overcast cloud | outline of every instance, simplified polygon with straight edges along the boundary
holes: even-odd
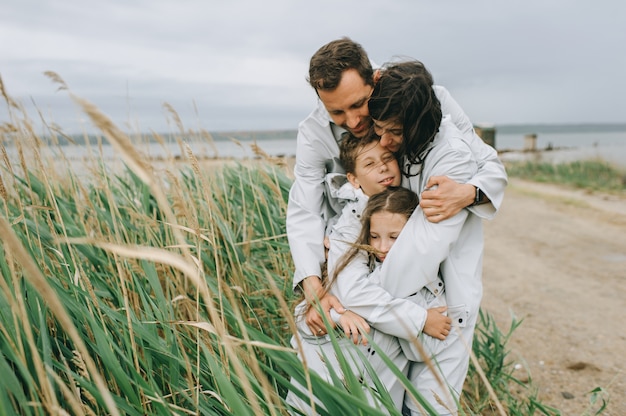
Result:
[[[176,109],[187,128],[215,131],[295,128],[315,105],[316,95],[305,81],[309,58],[322,44],[345,35],[362,44],[375,62],[382,63],[397,55],[421,59],[433,73],[436,83],[446,86],[474,121],[499,124],[538,123],[626,122],[626,1],[575,2],[565,0],[489,1],[331,1],[301,2],[282,0],[220,2],[196,0],[112,0],[97,2],[78,0],[4,0],[0,14],[0,72],[7,94],[29,107],[33,101],[49,123],[54,122],[70,133],[90,126],[66,92],[42,73],[52,70],[64,79],[73,93],[94,103],[122,128],[168,131],[168,116],[162,105],[167,102]],[[0,122],[8,121],[7,106],[0,104]]]

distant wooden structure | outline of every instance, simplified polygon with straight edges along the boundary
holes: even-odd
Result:
[[[524,138],[524,146],[523,150],[533,152],[537,150],[537,134],[531,133],[533,134],[526,134]]]
[[[484,142],[488,144],[494,148],[496,148],[495,142],[496,131],[495,126],[491,125],[484,124],[480,125],[474,125],[474,129],[476,133]]]

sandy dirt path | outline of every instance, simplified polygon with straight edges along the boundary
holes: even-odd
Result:
[[[603,415],[626,415],[626,324],[621,314],[626,312],[626,198],[566,190],[562,187],[512,180],[507,189],[504,203],[495,220],[485,222],[484,294],[482,307],[493,316],[503,332],[509,329],[512,314],[523,322],[513,335],[509,345],[511,350],[510,358],[525,367],[514,374],[522,379],[526,370],[539,390],[539,400],[560,410],[563,415],[582,415],[589,410],[590,398],[588,392],[600,386],[608,392],[610,402]]]

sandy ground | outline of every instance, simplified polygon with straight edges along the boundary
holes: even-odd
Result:
[[[603,415],[626,415],[626,326],[621,319],[620,313],[626,312],[626,198],[567,190],[561,187],[511,180],[501,210],[493,221],[485,221],[484,295],[482,308],[492,314],[502,331],[508,330],[512,315],[523,321],[509,343],[511,359],[522,366],[514,375],[524,380],[526,372],[539,389],[538,396],[541,402],[561,410],[563,415],[581,415],[590,410],[590,391],[598,387],[605,389],[608,394],[609,404]]]

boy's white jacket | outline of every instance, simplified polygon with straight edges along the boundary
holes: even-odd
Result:
[[[325,259],[323,241],[328,221],[336,215],[341,209],[336,200],[326,193],[325,184],[325,175],[332,172],[345,173],[339,162],[339,141],[344,130],[332,122],[321,101],[318,101],[318,105],[305,120],[300,123],[298,132],[294,173],[295,179],[290,191],[287,214],[287,233],[295,268],[293,284],[294,288],[306,277],[313,275],[321,277],[321,269]],[[482,141],[475,133],[470,120],[444,87],[434,86],[435,92],[441,103],[443,114],[449,114],[452,121],[463,134],[463,139],[470,147],[478,163],[478,173],[465,181],[480,188],[492,202],[468,209],[486,219],[492,218],[502,201],[507,180],[506,172],[494,149]]]
[[[355,188],[348,180],[346,175],[341,173],[331,173],[326,176],[326,188],[332,200],[336,201],[341,208],[341,213],[330,219],[327,225],[327,234],[333,238],[350,242],[356,241],[361,229],[361,216],[367,204],[368,196],[364,194],[361,188]]]

